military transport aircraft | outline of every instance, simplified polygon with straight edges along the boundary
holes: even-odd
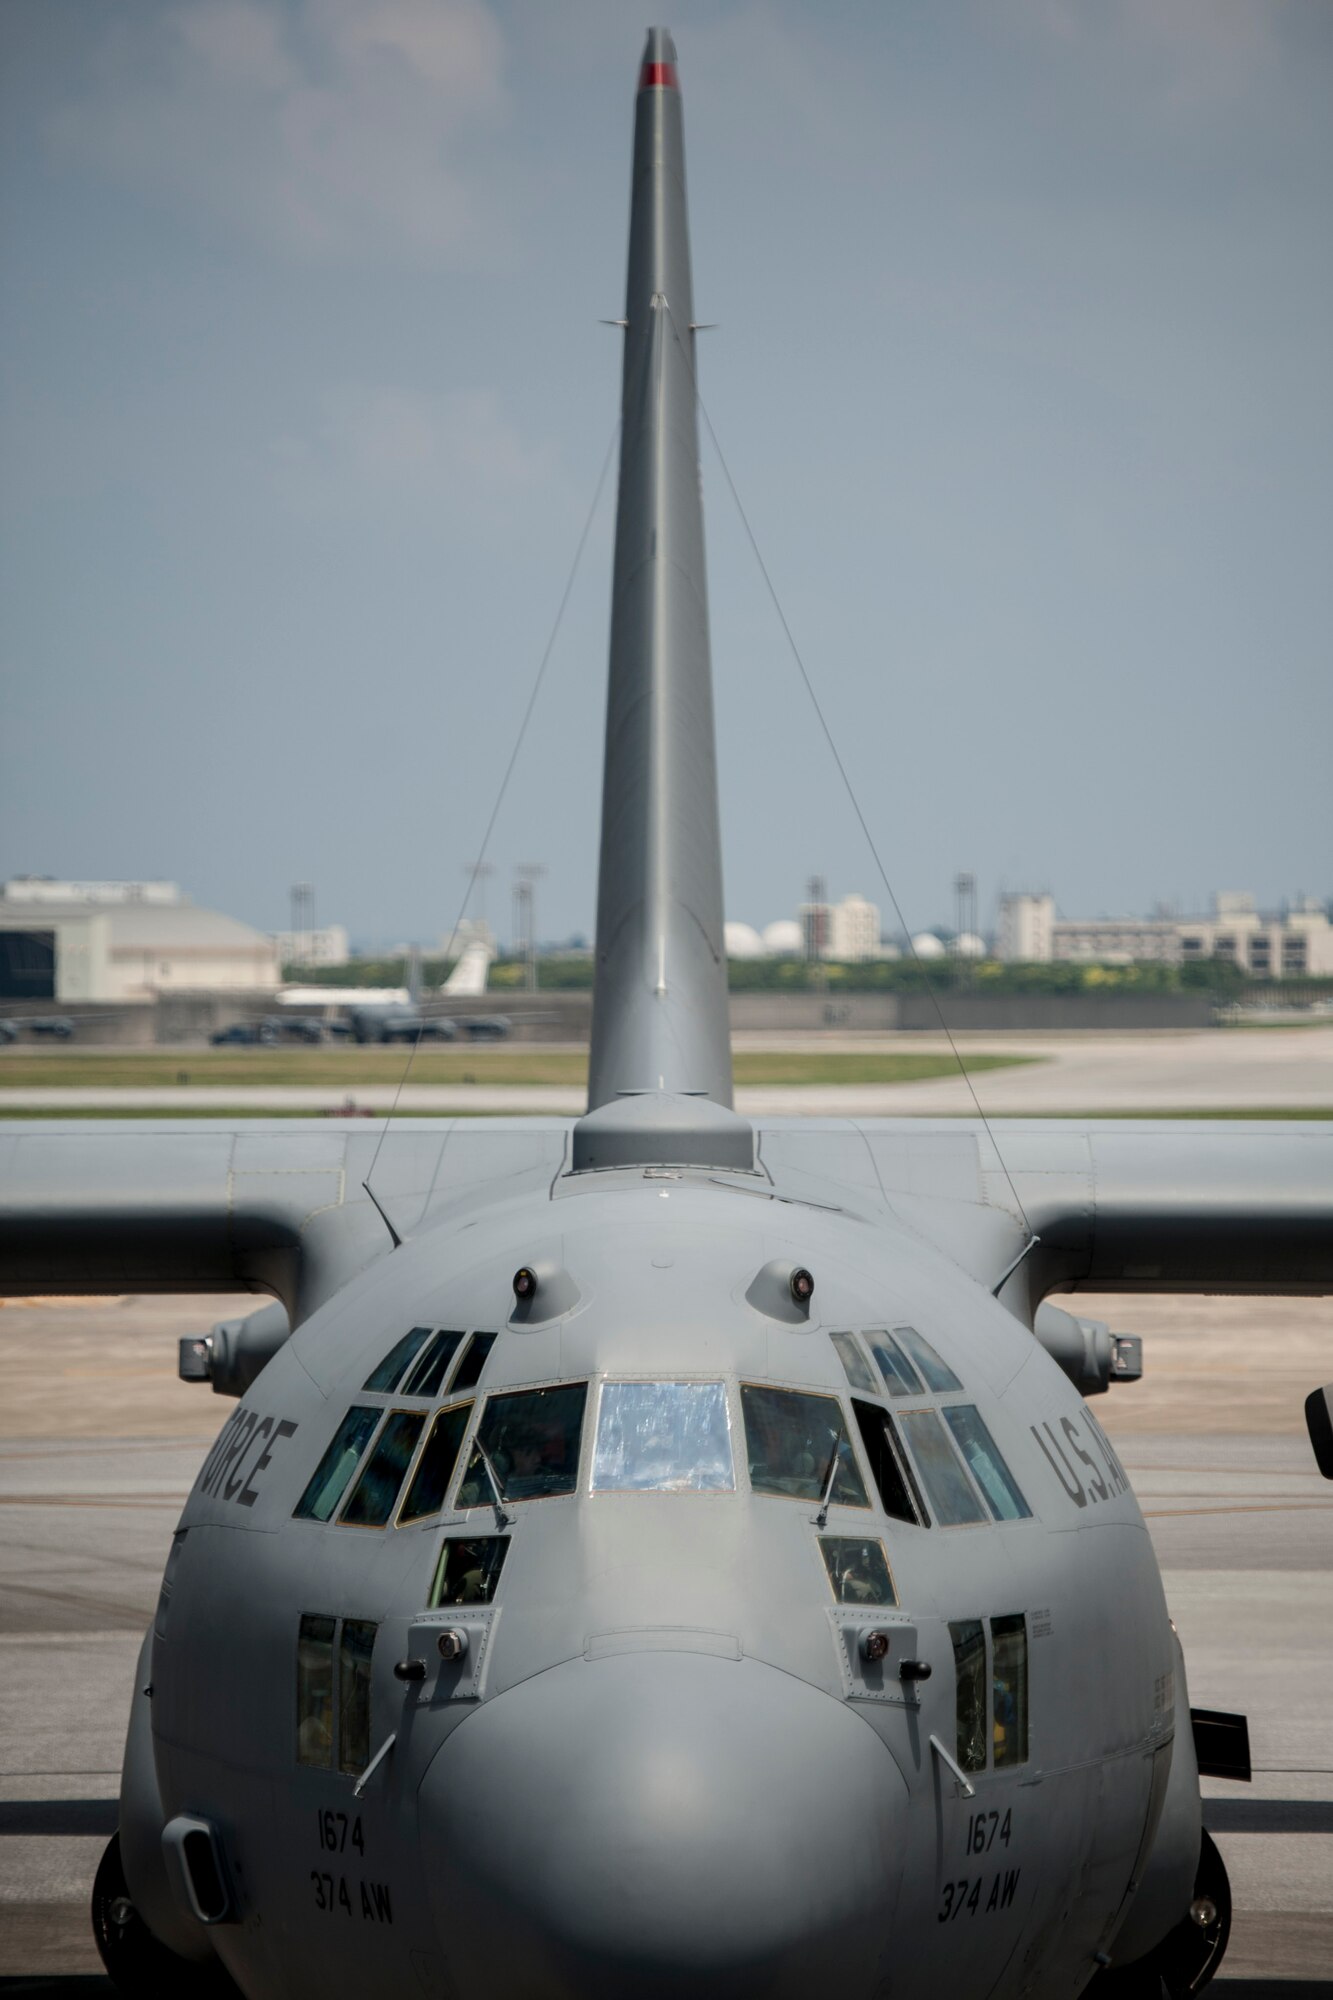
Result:
[[[500,1039],[508,1034],[512,1023],[502,1015],[470,1016],[439,1012],[439,1002],[422,1000],[420,953],[414,949],[409,956],[407,1001],[369,1001],[348,1006],[348,1017],[354,1039],[359,1042],[416,1042],[422,1039],[456,1040],[461,1031],[473,1039]],[[491,958],[490,948],[483,940],[469,941],[440,990],[440,1002],[477,997],[485,993]]]
[[[226,1359],[196,1342],[191,1366],[238,1399],[185,1504],[134,1683],[118,1824],[93,1895],[96,1939],[120,1990],[133,1996],[229,1984],[254,2000],[446,1996],[938,1996],[974,1999],[1197,1991],[1221,1958],[1229,1914],[1224,1870],[1200,1823],[1199,1768],[1244,1769],[1244,1721],[1194,1716],[1151,1542],[1122,1466],[1084,1396],[1134,1364],[1102,1328],[1037,1311],[1068,1289],[1322,1293],[1333,1289],[1333,1130],[1297,1124],[1006,1122],[1001,1155],[982,1121],[746,1122],[732,1107],[680,95],[671,38],[650,31],[636,104],[589,1110],[578,1120],[413,1121],[388,1135],[288,1122],[9,1126],[2,1136],[5,1290],[254,1290],[277,1300]]]

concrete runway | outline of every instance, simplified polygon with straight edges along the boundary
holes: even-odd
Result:
[[[981,1073],[972,1081],[987,1116],[1129,1115],[1151,1108],[1187,1115],[1222,1110],[1333,1110],[1333,1026],[1100,1035],[990,1034],[958,1037],[960,1049],[1038,1058],[1023,1067]],[[338,1107],[349,1094],[360,1108],[386,1112],[396,1099],[394,1085],[306,1086],[21,1086],[16,1067],[0,1078],[0,1119],[8,1108],[67,1112],[127,1110],[206,1114],[213,1108],[319,1113]],[[963,1076],[888,1085],[755,1086],[737,1089],[736,1106],[746,1117],[831,1116],[974,1115],[973,1099]],[[582,1088],[546,1085],[420,1084],[409,1081],[398,1098],[399,1109],[414,1112],[579,1115],[587,1102]],[[793,1049],[810,1056],[828,1050],[948,1053],[943,1037],[923,1035],[737,1037],[737,1048]]]
[[[1219,1990],[1230,2000],[1333,2000],[1333,1489],[1316,1474],[1300,1415],[1305,1390],[1333,1376],[1333,1301],[1082,1300],[1081,1308],[1146,1336],[1146,1379],[1098,1401],[1148,1517],[1188,1661],[1193,1704],[1247,1711],[1257,1775],[1251,1787],[1206,1780],[1206,1816],[1228,1863],[1237,1913]],[[120,1751],[137,1646],[152,1612],[172,1528],[201,1458],[230,1405],[174,1379],[175,1338],[253,1300],[150,1299],[8,1303],[0,1311],[0,1995],[104,1995],[86,1915],[92,1875],[114,1821]]]

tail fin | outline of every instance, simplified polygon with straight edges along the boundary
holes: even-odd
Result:
[[[453,996],[474,997],[482,995],[486,990],[491,954],[490,948],[484,940],[475,939],[466,945],[444,984],[442,993]]]
[[[696,411],[692,290],[686,212],[682,116],[674,44],[664,29],[650,29],[642,63],[636,112],[622,394],[622,425],[612,609],[588,1116],[575,1131],[578,1164],[610,1164],[610,1152],[645,1162],[689,1158],[704,1164],[751,1164],[753,1134],[733,1113],[718,803]]]
[[[407,984],[408,1003],[415,1006],[419,1004],[421,996],[421,956],[419,947],[411,946],[408,953]]]

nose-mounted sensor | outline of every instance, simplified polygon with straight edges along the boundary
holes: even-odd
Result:
[[[520,1300],[529,1300],[535,1296],[538,1286],[537,1274],[529,1266],[521,1266],[514,1274],[512,1283],[515,1297]]]
[[[793,1270],[790,1280],[790,1288],[793,1301],[804,1306],[811,1298],[814,1290],[814,1279],[810,1271],[803,1267],[798,1267]]]

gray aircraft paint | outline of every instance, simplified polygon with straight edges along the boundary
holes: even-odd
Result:
[[[1184,1677],[1147,1531],[1115,1456],[1075,1389],[1030,1331],[1037,1304],[1056,1289],[1333,1291],[1333,1131],[1298,1125],[1006,1123],[1003,1165],[984,1127],[959,1121],[771,1122],[754,1132],[732,1113],[714,1029],[711,924],[717,859],[655,842],[710,747],[705,629],[674,604],[675,579],[618,559],[613,629],[679,630],[685,654],[613,645],[611,700],[665,704],[666,734],[628,718],[640,775],[626,780],[609,730],[607,811],[625,824],[602,874],[605,958],[599,959],[597,1073],[585,1121],[416,1121],[379,1136],[303,1122],[0,1128],[0,1281],[7,1290],[251,1290],[281,1299],[296,1330],[237,1401],[187,1503],[137,1677],[121,1798],[121,1836],[132,1899],[159,1939],[185,1958],[217,1956],[252,2000],[291,1995],[806,1995],[814,1985],[909,2000],[950,1989],[1003,2000],[1077,1993],[1109,1955],[1147,1954],[1184,1915],[1200,1848],[1199,1796]],[[460,1506],[456,1483],[430,1519],[376,1530],[292,1516],[350,1405],[410,1407],[362,1384],[414,1324],[497,1334],[477,1389],[417,1406],[469,1403],[469,1441],[488,1396],[506,1388],[586,1382],[588,1402],[575,1490],[560,1497]],[[885,1515],[858,1435],[851,1444],[870,1506],[849,1505],[752,1490],[741,1385],[789,1387],[837,1399],[852,1431],[848,1382],[829,1333],[908,1326],[927,1338],[964,1386],[898,1401],[858,1392],[889,1413],[976,1404],[1032,1511],[1028,1518],[929,1528]],[[734,1491],[593,1492],[590,1454],[607,1381],[723,1384],[734,1456]],[[367,1766],[347,1774],[297,1764],[294,1672],[301,1614],[375,1623]],[[1024,1616],[1030,1687],[1027,1760],[958,1779],[952,1621]],[[640,97],[632,258],[684,255],[677,92],[652,80]],[[662,359],[674,400],[649,402],[625,475],[666,477],[673,535],[696,523],[693,407]],[[426,1610],[440,1546],[463,1533],[509,1537],[495,1601]],[[820,1532],[880,1541],[893,1574],[895,1606],[835,1603],[819,1548]],[[213,1839],[229,1892],[228,1920],[206,1927],[192,1911],[178,1856],[192,1836]],[[888,1671],[861,1655],[869,1629],[890,1635]],[[468,1638],[461,1661],[443,1660],[437,1638],[455,1628]],[[797,1264],[816,1279],[808,1307],[785,1284]],[[665,997],[644,948],[668,938]],[[515,1299],[517,1266],[537,1273],[536,1297]],[[426,1677],[399,1680],[394,1663],[418,1659]],[[672,60],[655,30],[648,61]]]

